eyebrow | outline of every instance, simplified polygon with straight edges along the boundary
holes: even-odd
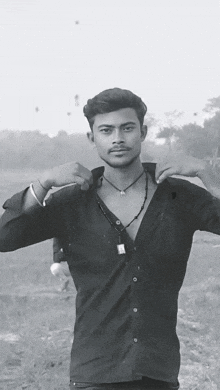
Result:
[[[136,125],[136,123],[131,121],[124,123],[119,126],[122,127],[128,125]],[[107,124],[100,124],[102,125],[98,126],[98,128],[105,127],[110,128],[114,128],[115,126]]]

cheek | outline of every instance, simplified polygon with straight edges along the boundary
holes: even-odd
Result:
[[[141,145],[141,138],[136,136],[134,136],[131,140],[131,141],[134,146],[134,148],[135,148],[139,149]]]
[[[95,141],[96,148],[98,151],[105,152],[107,149],[106,143],[102,140],[101,140],[98,138],[96,138]]]

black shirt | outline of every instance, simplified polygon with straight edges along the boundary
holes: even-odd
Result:
[[[99,382],[103,383],[138,380],[145,376],[162,381],[173,382],[177,380],[180,365],[179,342],[176,333],[178,294],[183,282],[194,233],[198,229],[220,234],[220,201],[212,197],[207,191],[184,180],[169,178],[159,185],[144,216],[134,243],[124,230],[122,238],[126,248],[126,254],[118,254],[117,247],[119,235],[103,214],[97,202],[96,187],[97,178],[104,172],[102,167],[93,171],[94,185],[86,192],[80,190],[78,186],[73,186],[62,189],[51,196],[47,202],[47,207],[41,208],[38,204],[27,214],[22,213],[22,204],[25,191],[15,195],[3,205],[6,210],[1,219],[0,240],[0,251],[14,250],[56,236],[65,242],[65,250],[69,252],[68,263],[77,290],[76,303],[76,319],[74,331],[74,340],[71,355],[70,377],[73,382]],[[102,205],[110,220],[120,229],[124,227],[102,201]],[[155,164],[143,164],[154,178]]]

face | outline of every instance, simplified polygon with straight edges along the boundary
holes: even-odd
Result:
[[[117,168],[118,167],[125,167],[133,163],[132,162],[140,157],[141,145],[146,136],[146,131],[145,126],[141,127],[141,126],[136,113],[134,109],[130,108],[126,108],[108,113],[96,115],[94,119],[93,132],[88,134],[89,140],[96,145],[97,151],[101,159],[106,162],[109,166]]]

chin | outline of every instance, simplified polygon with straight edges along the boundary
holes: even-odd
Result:
[[[107,159],[100,156],[103,161],[108,165],[113,168],[124,168],[129,166],[133,164],[133,162],[137,160],[140,156],[139,153],[138,155],[131,158],[130,159],[126,158],[127,159],[123,158],[119,159],[120,158],[111,159]]]

